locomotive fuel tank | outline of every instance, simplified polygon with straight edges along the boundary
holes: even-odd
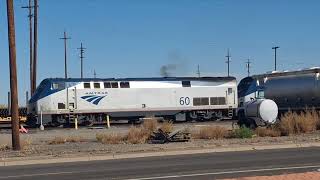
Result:
[[[245,114],[246,118],[251,118],[255,120],[256,122],[256,124],[263,124],[263,123],[267,124],[271,124],[275,123],[277,118],[278,112],[278,108],[277,104],[273,101],[269,99],[256,99],[256,100],[249,102],[244,105]]]
[[[272,100],[268,99],[257,99],[244,103],[243,107],[239,107],[238,116],[239,120],[238,123],[240,126],[244,125],[251,128],[254,128],[258,126],[263,126],[275,123],[277,119],[278,113],[278,107],[276,103]]]

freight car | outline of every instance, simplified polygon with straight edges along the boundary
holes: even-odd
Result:
[[[91,124],[95,122],[104,122],[108,114],[113,120],[122,119],[129,119],[129,121],[138,121],[147,117],[161,117],[165,119],[178,120],[212,120],[227,117],[232,117],[238,105],[237,88],[237,83],[235,77],[165,77],[163,78],[123,78],[117,79],[113,78],[107,79],[87,78],[83,79],[71,78],[67,79],[57,78],[44,79],[37,88],[35,93],[28,102],[28,118],[26,123],[31,126],[39,125],[40,113],[44,124],[47,125],[57,126],[61,124],[73,123],[76,116],[80,124]]]
[[[238,92],[239,102],[240,106],[251,99],[256,98],[264,98],[271,99],[277,103],[280,113],[285,112],[290,110],[295,111],[299,111],[312,108],[320,109],[320,68],[313,68],[296,71],[284,72],[274,72],[258,75],[256,75],[242,79],[238,86]]]
[[[6,124],[11,123],[11,114],[9,108],[0,108],[0,124]],[[26,121],[27,113],[27,108],[25,107],[21,107],[18,109],[19,115],[19,121],[23,123],[24,122]]]

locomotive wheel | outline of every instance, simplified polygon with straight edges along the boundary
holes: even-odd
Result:
[[[248,128],[252,129],[256,129],[257,127],[256,122],[252,119],[248,118],[246,121],[245,126]]]
[[[85,126],[90,127],[94,125],[94,122],[89,120],[86,120],[82,122],[81,125]]]
[[[62,124],[57,121],[52,121],[51,123],[50,121],[50,126],[53,127],[58,127]]]

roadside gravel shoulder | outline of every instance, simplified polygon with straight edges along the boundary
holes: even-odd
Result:
[[[42,142],[35,144],[31,144],[22,151],[17,152],[9,150],[2,150],[1,153],[0,166],[24,165],[31,164],[39,164],[56,163],[81,161],[100,160],[131,158],[158,156],[163,156],[185,154],[192,154],[217,152],[240,151],[274,149],[286,148],[309,147],[320,147],[320,133],[314,133],[312,134],[305,134],[297,136],[279,137],[256,137],[249,139],[232,139],[210,140],[191,140],[190,142],[180,143],[156,144],[102,144],[95,141],[94,140],[81,142],[52,145]]]

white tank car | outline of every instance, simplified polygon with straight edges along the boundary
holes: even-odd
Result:
[[[29,101],[28,108],[28,117],[27,124],[32,125],[40,124],[40,114],[42,114],[43,124],[59,125],[66,123],[73,123],[74,117],[78,116],[78,122],[83,123],[104,122],[108,114],[113,120],[122,119],[128,119],[133,122],[146,117],[161,117],[166,119],[179,120],[203,120],[218,119],[226,117],[232,117],[234,112],[237,107],[237,83],[234,77],[170,77],[166,78],[143,78],[103,79],[80,79],[74,78],[64,79],[60,78],[43,80]]]

